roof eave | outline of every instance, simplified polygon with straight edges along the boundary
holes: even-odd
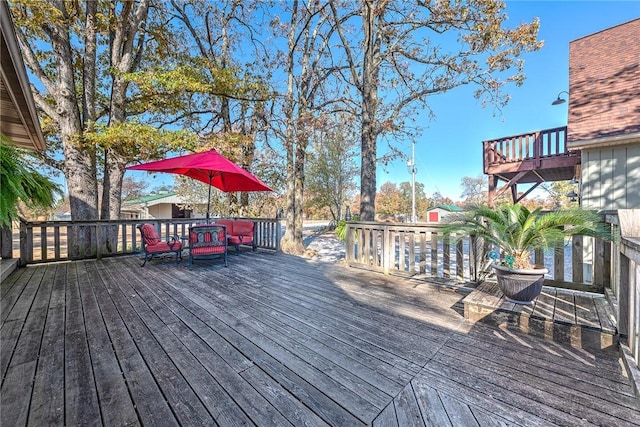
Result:
[[[615,135],[596,138],[572,141],[567,141],[567,148],[571,150],[577,150],[622,145],[640,143],[640,132],[635,132],[637,133]]]
[[[2,117],[1,132],[6,136],[22,147],[42,151],[46,150],[46,146],[38,118],[36,106],[18,42],[8,6],[6,2],[0,2],[0,21],[1,37],[0,42],[3,59],[1,63],[0,72],[2,80],[2,98],[10,101],[18,117],[20,123]],[[3,107],[0,117],[8,114]]]

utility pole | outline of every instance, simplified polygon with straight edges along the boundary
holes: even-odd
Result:
[[[412,212],[411,221],[414,225],[417,222],[416,213],[415,185],[415,176],[417,172],[417,168],[415,164],[415,139],[412,143],[412,155],[411,160],[407,160],[407,165],[409,172],[412,176]]]

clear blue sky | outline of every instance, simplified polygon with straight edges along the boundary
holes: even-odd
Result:
[[[482,174],[482,141],[495,138],[567,125],[567,103],[556,106],[551,105],[558,93],[569,88],[569,43],[573,40],[640,17],[640,1],[507,1],[506,13],[513,25],[538,17],[540,21],[539,39],[546,42],[540,51],[525,55],[525,72],[527,79],[521,87],[510,86],[507,90],[511,95],[511,101],[503,110],[501,115],[494,116],[492,107],[483,108],[473,97],[471,88],[460,88],[432,98],[431,105],[436,115],[435,121],[426,123],[421,137],[416,140],[416,163],[418,171],[416,181],[424,184],[428,197],[436,191],[455,200],[460,198],[461,191],[460,182],[464,176],[476,177]],[[387,166],[387,172],[380,166],[377,178],[378,187],[386,181],[398,183],[412,180],[404,161],[399,160]],[[410,155],[412,146],[407,141],[405,152]]]

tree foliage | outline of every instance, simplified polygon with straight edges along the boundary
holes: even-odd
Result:
[[[260,1],[223,0],[214,2],[204,2],[197,0],[170,0],[173,13],[184,27],[184,37],[185,49],[180,60],[186,73],[194,77],[194,86],[188,91],[197,95],[189,96],[188,103],[183,104],[184,123],[203,136],[206,144],[215,148],[221,153],[247,170],[252,171],[256,150],[256,141],[259,133],[264,132],[267,126],[266,103],[274,98],[268,84],[273,58],[266,50],[264,43],[264,20],[267,16]],[[249,193],[241,193],[239,200],[235,193],[229,193],[226,197],[234,215],[246,215],[250,197]],[[167,79],[162,85],[171,84],[171,79]]]
[[[425,185],[420,182],[415,182],[415,189],[416,215],[418,219],[424,216],[429,206],[429,202],[425,190]],[[400,182],[399,189],[401,196],[401,211],[411,216],[412,208],[412,189],[411,182]]]
[[[286,233],[283,246],[299,253],[302,248],[302,210],[306,195],[308,154],[321,152],[313,145],[315,132],[328,132],[327,127],[346,112],[357,118],[361,161],[359,209],[363,220],[373,220],[376,192],[376,165],[380,160],[377,143],[382,139],[402,141],[418,134],[417,113],[420,108],[430,113],[428,98],[463,85],[474,85],[476,97],[499,108],[509,100],[504,90],[508,83],[520,84],[524,79],[521,54],[538,49],[536,21],[508,28],[503,3],[496,0],[475,0],[464,2],[377,0],[311,2],[296,0],[273,4],[255,0],[223,0],[209,3],[195,0],[104,0],[85,2],[15,0],[12,7],[25,60],[37,82],[35,99],[44,114],[43,127],[51,142],[47,162],[63,170],[69,189],[72,214],[75,219],[116,218],[119,212],[124,167],[130,163],[164,156],[168,150],[198,150],[212,145],[249,171],[261,165],[264,171],[285,175]],[[271,196],[230,195],[225,203],[239,214],[248,213],[249,199],[267,208]],[[101,216],[98,205],[99,183],[103,189]],[[272,155],[280,149],[281,159]]]
[[[44,129],[52,136],[46,161],[64,172],[69,189],[72,217],[76,219],[115,218],[119,217],[123,174],[127,164],[162,157],[169,151],[184,149],[195,150],[199,141],[192,132],[173,130],[178,125],[191,123],[202,103],[194,94],[216,97],[229,96],[242,97],[257,90],[255,80],[238,78],[239,67],[222,67],[205,57],[190,58],[190,45],[184,43],[183,29],[172,20],[170,2],[163,0],[66,2],[18,0],[11,5],[26,63],[39,82],[34,98],[46,117]],[[102,206],[98,207],[98,187],[103,189]],[[171,130],[161,128],[173,124]]]
[[[376,198],[377,201],[376,206],[376,213],[386,215],[396,215],[402,213],[401,207],[402,199],[401,193],[396,184],[391,182],[384,182],[381,186]]]

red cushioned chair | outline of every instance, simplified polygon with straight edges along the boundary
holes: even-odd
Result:
[[[145,257],[142,266],[144,266],[148,260],[152,258],[154,255],[166,253],[176,253],[176,262],[180,259],[182,259],[182,243],[179,241],[177,236],[171,237],[169,241],[162,241],[153,224],[146,223],[138,226],[137,227],[140,231],[142,237],[143,249],[145,253]]]
[[[222,255],[224,262],[224,266],[228,267],[227,258],[227,241],[226,226],[218,224],[203,224],[189,227],[189,266],[191,269],[194,259],[201,258],[211,259],[212,257]]]

